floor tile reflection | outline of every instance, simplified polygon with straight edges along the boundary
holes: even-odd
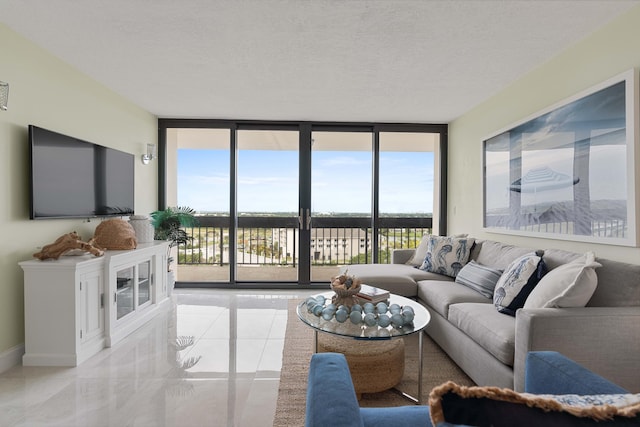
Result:
[[[112,348],[105,349],[76,368],[30,367],[17,366],[0,375],[0,426],[10,426],[270,426],[275,412],[287,315],[287,300],[293,298],[303,298],[312,291],[261,291],[175,290],[169,308]]]

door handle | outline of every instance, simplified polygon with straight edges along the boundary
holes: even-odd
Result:
[[[304,228],[303,212],[303,208],[300,208],[298,219],[299,223],[299,229],[303,230]]]
[[[307,230],[311,230],[311,220],[310,209],[307,208],[306,212],[307,216],[307,219],[306,224]]]

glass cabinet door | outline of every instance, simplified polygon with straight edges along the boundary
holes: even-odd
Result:
[[[117,287],[116,294],[117,320],[130,313],[134,310],[134,285],[135,271],[133,266],[128,268],[124,269],[117,272]]]
[[[138,289],[137,306],[140,306],[150,301],[151,299],[151,261],[149,260],[142,263],[138,264]]]

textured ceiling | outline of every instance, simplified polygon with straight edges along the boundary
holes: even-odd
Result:
[[[0,19],[5,25],[158,117],[287,120],[407,122],[450,122],[617,16],[640,4],[636,1],[534,1],[304,0],[255,0],[251,1],[191,0],[0,0]]]

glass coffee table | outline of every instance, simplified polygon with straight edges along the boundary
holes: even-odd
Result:
[[[369,326],[364,323],[355,324],[348,318],[343,322],[338,322],[335,315],[328,319],[317,315],[308,309],[307,302],[308,298],[298,304],[297,309],[297,314],[301,321],[314,330],[314,351],[319,352],[319,343],[318,336],[319,332],[360,342],[362,346],[349,344],[343,345],[322,345],[324,351],[344,352],[349,361],[351,352],[358,352],[357,357],[361,361],[367,352],[371,353],[373,365],[367,367],[364,371],[376,374],[377,366],[383,366],[391,364],[397,364],[397,361],[389,360],[377,360],[373,350],[379,349],[391,357],[396,350],[397,345],[388,350],[383,346],[388,346],[393,341],[418,333],[418,392],[416,397],[402,391],[398,391],[405,397],[418,404],[422,404],[423,352],[423,339],[422,332],[430,320],[430,315],[426,308],[414,300],[397,295],[391,294],[387,304],[389,306],[396,304],[401,307],[410,307],[414,314],[412,322],[401,327],[373,325]],[[313,296],[326,299],[325,308],[331,301],[334,292],[328,292]],[[404,343],[400,342],[402,346],[401,352],[402,362],[400,369],[404,370]],[[394,384],[386,388],[395,388]],[[357,393],[358,386],[354,384]],[[354,373],[350,362],[353,377]],[[373,377],[368,380],[377,380]]]

